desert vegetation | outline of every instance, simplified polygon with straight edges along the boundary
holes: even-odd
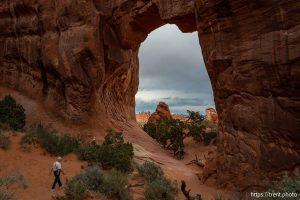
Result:
[[[35,123],[37,124],[33,124],[21,139],[20,144],[25,148],[33,144],[38,144],[48,152],[49,154],[57,156],[59,155],[61,156],[72,152],[76,152],[76,151],[79,147],[80,143],[80,139],[78,137],[74,137],[67,134],[61,134],[50,125],[45,126],[41,123]]]
[[[6,135],[0,130],[0,149],[4,149],[4,150],[9,148],[10,142],[10,138]]]
[[[74,176],[67,184],[65,188],[63,196],[56,196],[52,199],[69,200],[82,200],[88,197],[93,192],[97,194],[102,195],[108,198],[114,199],[125,200],[131,200],[132,197],[128,188],[128,175],[118,170],[114,169],[104,171],[99,165],[94,165],[87,168],[82,172]]]
[[[276,193],[280,192],[281,194],[290,195],[291,195],[291,193],[297,194],[299,197],[300,191],[300,175],[298,174],[295,176],[289,176],[285,175],[280,181],[273,183],[269,190],[269,192],[276,192]],[[269,199],[276,200],[283,199],[283,197],[266,197],[263,199],[271,200]],[[286,199],[290,198],[292,199],[296,197],[294,196],[285,196]]]
[[[111,129],[108,129],[103,144],[98,144],[94,141],[86,144],[81,145],[78,150],[79,159],[87,161],[91,163],[99,163],[103,169],[109,169],[114,168],[124,172],[127,172],[131,170],[131,163],[133,156],[133,146],[129,143],[125,143],[122,132],[116,132]]]
[[[9,191],[9,188],[14,185],[18,185],[17,186],[22,188],[25,189],[28,187],[27,184],[26,180],[25,180],[23,175],[18,171],[17,171],[13,173],[13,174],[5,176],[1,176],[0,179],[0,200],[17,200],[17,199],[13,193]]]
[[[187,111],[189,116],[187,121],[185,122],[179,120],[173,119],[160,119],[155,123],[146,123],[143,127],[144,131],[148,133],[150,136],[156,140],[165,148],[172,151],[175,156],[180,159],[184,156],[184,139],[188,137],[192,137],[196,141],[205,143],[207,145],[215,143],[217,138],[217,126],[204,121],[204,116],[197,112],[191,111]]]
[[[128,182],[128,178],[134,169],[132,162],[134,153],[132,144],[125,142],[122,132],[117,132],[112,129],[108,129],[102,143],[97,143],[96,141],[86,142],[79,137],[61,133],[55,129],[50,125],[46,125],[40,122],[32,125],[25,129],[25,109],[20,105],[10,96],[6,96],[0,103],[1,129],[8,130],[16,130],[24,132],[19,143],[25,149],[29,149],[33,146],[42,148],[49,154],[55,156],[62,156],[71,153],[75,153],[79,160],[83,160],[88,162],[88,166],[69,180],[67,182],[62,196],[53,196],[53,200],[82,200],[92,195],[99,195],[109,199],[130,200],[133,198],[129,188],[134,187]],[[175,200],[178,193],[178,189],[177,182],[168,179],[159,165],[151,162],[146,162],[136,168],[140,176],[145,178],[145,183],[144,200],[154,200],[158,199]],[[188,125],[193,127],[192,120],[189,124],[174,120],[168,121],[160,121],[158,125],[146,124],[144,128],[152,127],[154,131],[149,132],[153,137],[158,139],[161,144],[174,152],[174,155],[178,155],[178,152],[183,152],[183,139],[191,133],[186,131]],[[14,175],[0,178],[0,200],[13,200],[17,198],[8,190],[9,186],[19,183],[20,187],[26,188],[27,184],[21,174],[18,173]],[[10,139],[7,133],[0,132],[0,148],[7,149],[10,143]]]
[[[17,131],[23,129],[25,125],[25,109],[19,104],[16,101],[12,96],[8,95],[1,99],[0,102],[0,149],[8,149],[10,144],[10,140],[9,135],[6,134],[2,131],[7,130],[12,130]]]
[[[114,168],[108,170],[104,170],[101,165],[94,164],[88,167],[81,172],[76,175],[70,180],[68,182],[64,190],[64,195],[60,196],[53,196],[53,200],[83,200],[91,196],[98,195],[107,198],[111,199],[124,200],[131,200],[133,199],[132,195],[130,191],[130,187],[134,187],[128,182],[128,172],[123,172]],[[144,197],[141,199],[148,200],[158,200],[160,199],[173,200],[177,199],[178,189],[177,182],[166,178],[162,170],[159,166],[154,163],[148,161],[136,167],[138,171],[140,176],[145,178],[146,183],[146,187],[144,193]]]
[[[12,129],[13,130],[22,130],[25,125],[25,110],[22,105],[18,104],[14,98],[12,96],[8,95],[1,100],[0,101],[0,123],[2,128],[4,127],[8,127]]]
[[[177,196],[178,190],[177,182],[175,181],[171,181],[170,179],[166,178],[162,170],[159,165],[155,164],[156,163],[146,161],[146,162],[141,165],[137,167],[140,176],[141,176],[145,178],[147,182],[147,184],[144,195],[144,200],[153,200],[162,199],[171,200],[175,200]]]

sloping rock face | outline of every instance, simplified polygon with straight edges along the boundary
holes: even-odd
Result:
[[[158,104],[155,112],[151,114],[148,120],[149,123],[155,123],[160,119],[172,119],[172,116],[170,112],[169,107],[165,102],[159,102],[159,104]]]
[[[12,0],[0,2],[0,85],[20,92],[35,99],[48,107],[50,111],[65,120],[91,126],[116,126],[135,119],[134,99],[138,86],[138,52],[140,43],[146,38],[148,33],[166,23],[174,23],[184,32],[198,31],[203,55],[213,88],[216,107],[219,114],[219,128],[218,149],[220,157],[217,164],[217,176],[219,183],[229,187],[244,189],[263,185],[262,177],[273,177],[285,171],[291,171],[300,166],[300,66],[300,2],[292,0],[109,0]]]
[[[205,119],[206,121],[214,124],[218,124],[218,115],[215,109],[213,108],[206,108],[205,110],[206,116],[205,114]]]

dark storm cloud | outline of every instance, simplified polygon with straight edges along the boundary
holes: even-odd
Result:
[[[159,99],[167,102],[171,106],[176,107],[181,106],[182,110],[184,110],[184,106],[200,106],[204,104],[213,105],[212,91],[211,88],[210,81],[207,74],[202,57],[201,50],[199,45],[197,33],[181,33],[179,29],[174,25],[167,25],[152,32],[141,46],[139,55],[140,65],[140,79],[139,92],[143,91],[147,91],[147,94],[137,95],[137,110],[143,109],[147,108]],[[162,91],[166,91],[167,95],[164,98],[160,91],[160,97],[154,98],[157,90]],[[173,94],[169,91],[176,91],[176,94]]]
[[[148,100],[142,100],[140,99],[136,101],[136,108],[137,112],[148,111],[153,111],[157,108],[156,107],[160,101],[167,102],[170,108],[170,111],[174,113],[186,113],[186,110],[191,110],[200,111],[202,107],[203,108],[207,106],[211,106],[209,98],[190,98],[170,97],[167,97],[163,98],[159,98]]]

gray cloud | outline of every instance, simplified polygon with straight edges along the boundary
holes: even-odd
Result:
[[[181,106],[183,111],[185,106],[200,106],[204,104],[214,105],[209,77],[205,68],[196,32],[183,34],[175,25],[167,25],[152,32],[141,46],[139,54],[140,66],[140,80],[139,91],[153,91],[157,90],[166,91],[176,91],[176,94],[167,96],[165,100],[171,107]],[[137,98],[137,111],[151,107],[156,100],[152,100],[148,101]],[[151,95],[155,96],[155,92]],[[186,98],[187,95],[190,98]]]

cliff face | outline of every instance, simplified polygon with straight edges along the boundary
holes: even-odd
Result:
[[[116,125],[135,119],[134,97],[138,87],[138,52],[140,44],[150,32],[166,23],[174,23],[184,32],[198,31],[204,59],[213,87],[216,106],[219,116],[220,131],[218,141],[219,158],[217,168],[219,183],[229,186],[236,186],[242,189],[249,187],[263,185],[261,177],[276,175],[286,170],[291,171],[300,166],[300,90],[300,2],[292,0],[181,0],[66,0],[62,1],[48,0],[12,0],[0,2],[0,85],[20,92],[35,99],[48,107],[50,111],[65,120],[84,124],[110,126],[112,122]]]

